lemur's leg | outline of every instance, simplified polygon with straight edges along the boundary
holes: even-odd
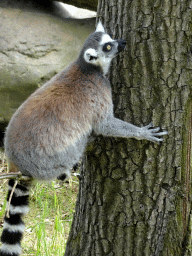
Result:
[[[74,176],[76,176],[80,181],[82,177],[83,176],[79,175],[81,174],[76,171],[80,168],[80,163],[76,163],[73,167],[73,171],[75,171],[71,174]]]
[[[29,203],[29,190],[31,182],[31,180],[20,180],[16,186],[15,185],[16,180],[10,179],[8,184],[9,184],[7,199],[7,206],[6,213],[4,218],[4,222],[3,231],[1,237],[2,246],[0,249],[0,256],[18,256],[20,255],[22,251],[21,246],[21,241],[25,227],[22,217],[23,216],[27,213],[28,213],[29,209],[28,205]]]
[[[63,181],[63,182],[69,178],[71,176],[75,176],[79,178],[80,179],[81,179],[81,175],[78,173],[76,173],[76,172],[79,167],[79,163],[76,163],[70,171],[64,171],[66,172],[62,174],[58,177],[56,178],[59,180]],[[73,171],[75,172],[70,172]]]
[[[97,134],[101,134],[105,136],[121,137],[130,138],[134,138],[138,140],[145,139],[151,141],[155,143],[158,142],[163,141],[163,140],[162,136],[167,135],[167,131],[160,131],[160,127],[154,128],[153,128],[152,124],[142,127],[138,127],[136,126],[119,119],[114,117],[113,115],[109,115],[109,116],[101,121],[95,128],[96,135]]]

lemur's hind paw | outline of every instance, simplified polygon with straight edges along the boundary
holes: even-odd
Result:
[[[69,177],[64,173],[62,174],[58,177],[56,178],[61,181],[64,181]]]
[[[70,175],[76,176],[80,181],[82,178],[82,176],[78,173],[73,173]]]

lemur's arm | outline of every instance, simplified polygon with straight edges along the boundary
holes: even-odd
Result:
[[[138,127],[136,126],[121,120],[112,116],[107,116],[109,117],[105,119],[97,125],[94,130],[96,134],[100,134],[106,136],[121,137],[130,138],[134,138],[138,140],[140,140],[145,139],[156,143],[157,142],[163,141],[163,138],[157,138],[159,137],[167,134],[167,131],[159,132],[160,128],[153,128],[151,123],[149,125],[142,127]]]

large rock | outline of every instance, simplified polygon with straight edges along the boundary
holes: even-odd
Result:
[[[19,106],[36,88],[40,86],[76,58],[87,36],[94,30],[95,24],[95,19],[64,19],[64,10],[57,7],[45,9],[40,4],[38,8],[23,8],[26,6],[9,6],[5,5],[6,1],[0,3],[0,90],[0,130],[3,123],[8,122],[13,113]]]
[[[41,5],[47,6],[51,6],[53,2],[56,2],[53,0],[27,0],[29,1],[23,0],[0,0],[3,4],[5,6],[13,6],[22,7],[24,2],[25,2],[25,6],[27,4],[28,6],[37,7],[40,5],[43,6]],[[74,5],[75,6],[81,8],[97,11],[98,0],[61,0],[56,0],[56,1],[65,3],[66,4]],[[1,6],[3,5],[0,2]]]
[[[78,6],[76,7],[84,8],[96,11],[97,10],[98,0],[90,0],[92,1],[88,0],[57,0],[57,1],[73,5]]]

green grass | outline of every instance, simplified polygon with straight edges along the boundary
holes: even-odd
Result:
[[[72,220],[75,207],[77,193],[78,191],[78,178],[74,177],[68,183],[60,184],[55,181],[51,183],[37,183],[32,187],[30,197],[30,211],[24,219],[26,225],[26,229],[24,234],[24,238],[22,241],[23,255],[32,256],[30,255],[39,256],[50,256],[55,255],[59,256],[64,255],[65,248]],[[2,226],[6,203],[5,199],[7,191],[7,180],[0,180],[0,192],[1,196],[0,201],[0,234],[2,231]],[[6,166],[6,163],[2,161],[2,155],[0,161],[0,170],[2,166]]]

